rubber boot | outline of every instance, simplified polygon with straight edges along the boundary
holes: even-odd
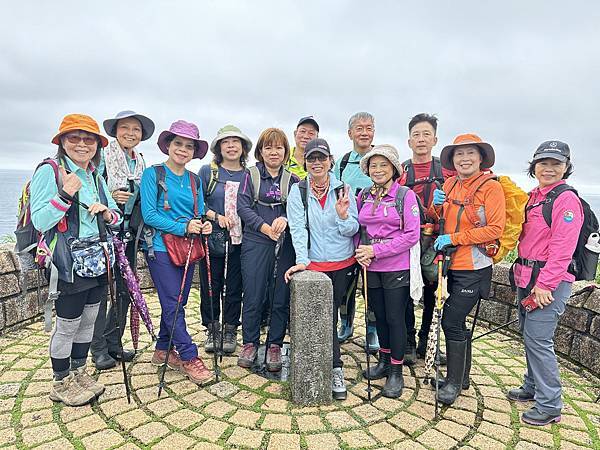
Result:
[[[471,337],[472,335],[470,331],[466,331],[467,341],[466,352],[465,365],[465,369],[463,377],[462,386],[462,390],[468,390],[470,387],[470,375],[472,355],[472,346]],[[441,376],[437,383],[439,388],[443,387],[446,382],[446,378]]]
[[[442,403],[446,405],[452,405],[461,392],[462,388],[462,384],[465,368],[467,340],[463,341],[446,341],[446,347],[448,363],[447,364],[447,376],[444,385],[439,389],[437,398]]]
[[[470,376],[472,357],[472,333],[469,331],[466,332],[467,342],[466,348],[465,369],[462,384],[462,389],[467,391],[470,387]]]
[[[381,379],[389,375],[388,374],[390,363],[390,353],[379,352],[379,359],[377,364],[375,367],[371,366],[368,371],[367,369],[362,371],[363,377],[366,379],[374,380]]]
[[[402,372],[403,366],[402,364],[390,364],[389,373],[384,386],[382,390],[382,396],[389,398],[397,398],[401,396],[404,385],[403,374]]]

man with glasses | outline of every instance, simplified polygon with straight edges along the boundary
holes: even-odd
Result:
[[[375,131],[374,116],[367,112],[358,112],[350,117],[348,124],[348,135],[353,144],[353,149],[336,162],[334,170],[335,176],[349,185],[356,196],[364,188],[372,186],[372,180],[360,170],[360,160],[372,147]],[[355,298],[359,269],[358,263],[354,268],[355,279],[351,286],[351,290],[347,293],[346,300],[340,307],[340,327],[338,333],[339,342],[344,342],[353,335],[353,324],[355,313]],[[380,349],[375,325],[375,317],[372,311],[369,311],[367,334],[367,339],[369,351],[375,353]]]

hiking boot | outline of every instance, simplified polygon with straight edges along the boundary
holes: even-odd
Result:
[[[95,366],[98,370],[106,370],[116,366],[117,362],[115,358],[114,358],[107,353],[103,353],[92,357],[92,361],[94,362]]]
[[[372,354],[376,354],[379,351],[380,347],[376,330],[377,329],[373,326],[368,326],[367,329],[367,334],[366,339],[368,347],[368,351]]]
[[[347,397],[347,392],[345,384],[343,370],[340,366],[336,368],[333,368],[332,375],[332,393],[333,399],[338,400],[345,400]]]
[[[220,342],[220,322],[215,322],[213,323],[209,323],[206,327],[206,333],[207,337],[204,344],[204,348],[205,352],[210,353],[214,352],[216,348],[219,348]]]
[[[342,343],[352,337],[353,333],[353,325],[344,320],[340,325],[338,332],[338,339],[339,343]]]
[[[508,399],[515,401],[522,402],[526,402],[533,401],[535,396],[524,388],[522,385],[521,387],[512,389],[508,391],[507,395]]]
[[[167,363],[168,367],[174,370],[180,370],[181,368],[182,362],[176,350],[170,349],[169,355]],[[166,356],[166,351],[162,350],[156,349],[152,357],[151,364],[157,366],[161,366],[164,364]]]
[[[202,360],[198,357],[195,357],[188,361],[182,361],[181,368],[181,372],[183,373],[194,383],[201,386],[213,380],[213,372],[208,369],[204,364]]]
[[[267,354],[266,363],[266,367],[269,372],[278,372],[282,369],[281,348],[278,344],[271,344],[268,350]]]
[[[237,365],[244,368],[251,368],[256,358],[257,352],[257,347],[252,343],[248,343],[243,345],[242,349],[238,358]]]
[[[521,417],[522,421],[528,424],[536,426],[544,426],[553,423],[559,423],[561,420],[561,414],[553,415],[545,413],[540,411],[535,406],[524,412]]]
[[[397,398],[401,396],[404,385],[403,375],[402,371],[403,365],[401,364],[390,364],[389,369],[389,373],[387,377],[386,382],[382,390],[382,396],[389,398]]]
[[[135,350],[122,349],[124,350],[119,350],[113,351],[109,350],[109,355],[114,359],[117,361],[121,361],[122,360],[126,362],[132,362],[136,354]]]
[[[225,324],[223,330],[223,352],[227,354],[231,354],[235,352],[237,345],[237,326],[228,324]],[[220,345],[220,341],[216,344]]]
[[[54,383],[50,392],[49,397],[52,401],[61,402],[68,406],[81,406],[87,404],[95,398],[94,392],[84,388],[76,382],[74,373],[69,373],[69,375],[61,380],[52,382]]]
[[[93,392],[96,398],[100,396],[105,390],[105,386],[95,380],[88,374],[86,370],[86,365],[80,367],[73,372],[76,383],[80,386],[85,389]]]
[[[414,345],[407,345],[406,351],[405,352],[403,361],[405,365],[410,366],[415,364],[417,360],[417,356],[416,349]]]
[[[363,377],[367,379],[374,380],[381,379],[387,376],[390,364],[390,353],[385,353],[380,351],[378,363],[375,367],[370,367],[362,371]]]
[[[417,348],[416,347],[417,358],[422,359],[424,359],[426,356],[428,340],[427,338],[420,338],[419,341]],[[447,363],[447,358],[445,353],[440,350],[439,355],[440,361],[440,365],[444,367]],[[406,364],[406,359],[405,362]]]

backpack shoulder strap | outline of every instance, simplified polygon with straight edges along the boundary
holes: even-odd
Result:
[[[311,247],[311,242],[309,221],[308,208],[308,184],[306,179],[302,179],[298,184],[300,195],[302,202],[305,215],[305,227],[307,231],[308,240],[307,241],[307,248],[310,249]]]
[[[367,198],[370,191],[370,188],[363,188],[358,192],[357,199],[357,208],[359,212],[362,208]]]
[[[211,161],[210,166],[210,178],[209,182],[207,186],[206,197],[208,197],[212,195],[217,185],[219,177],[219,168],[215,161]]]
[[[166,210],[171,209],[168,200],[168,188],[166,182],[166,172],[165,168],[163,164],[156,164],[152,166],[155,170],[156,183],[157,187],[157,201],[160,199],[161,190],[164,194],[163,208]]]
[[[407,176],[405,184],[405,186],[411,187],[414,185],[415,181],[415,173],[413,164],[411,159],[408,159],[402,163],[405,172],[406,172]]]
[[[432,160],[431,171],[431,178],[435,181],[440,181],[442,184],[444,181],[444,176],[442,168],[441,161],[438,157],[433,156]]]
[[[398,214],[403,221],[403,216],[404,200],[407,193],[409,189],[407,186],[398,186],[398,188],[395,197],[395,207]]]
[[[257,167],[253,166],[248,169],[249,171],[252,184],[254,197],[253,198],[254,203],[255,203],[259,200],[260,180],[261,178],[260,173]]]
[[[292,176],[290,171],[288,171],[284,166],[283,171],[281,177],[280,183],[281,197],[281,202],[285,205],[287,201],[287,198],[289,193],[291,178]]]
[[[547,194],[546,199],[542,207],[542,214],[545,221],[549,228],[551,227],[552,221],[552,213],[554,201],[558,198],[558,196],[564,192],[570,191],[575,193],[579,197],[577,190],[571,186],[567,184],[562,184],[555,187]]]
[[[497,176],[493,174],[483,174],[480,178],[475,186],[470,189],[465,197],[462,202],[464,206],[467,217],[472,224],[476,227],[481,227],[481,219],[475,209],[474,205],[474,201],[475,193],[486,183],[491,180],[497,180]]]
[[[342,177],[342,175],[348,164],[351,153],[352,152],[346,152],[348,153],[344,154],[340,162],[340,181]]]
[[[186,169],[186,171],[189,175],[190,179],[190,184],[192,192],[193,198],[194,217],[199,217],[198,204],[198,196],[197,192],[201,181],[199,176],[195,173]]]

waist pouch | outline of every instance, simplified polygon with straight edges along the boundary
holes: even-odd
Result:
[[[204,258],[205,252],[200,235],[193,238],[186,236],[179,236],[171,234],[163,234],[162,238],[171,262],[176,266],[185,266],[187,261],[188,252],[190,252],[190,245],[192,246],[189,261],[190,264]]]
[[[83,278],[93,278],[107,273],[106,257],[98,236],[93,237],[77,238],[72,240],[69,245],[70,250],[73,261],[73,269],[74,273]],[[110,264],[111,268],[114,265],[115,259],[112,237],[108,236],[108,245]]]
[[[208,237],[208,244],[210,256],[221,257],[225,257],[225,250],[227,239],[228,239],[226,230],[214,227],[213,228],[212,233]]]

